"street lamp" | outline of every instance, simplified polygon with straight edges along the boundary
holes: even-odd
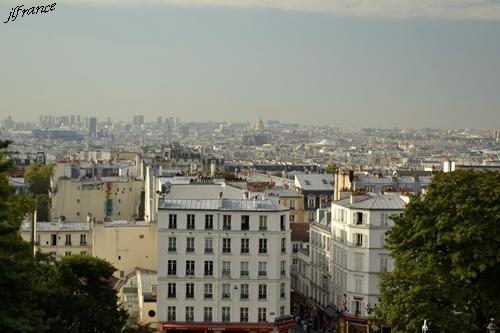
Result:
[[[427,321],[425,320],[424,319],[424,323],[422,327],[422,333],[426,333],[428,330]]]
[[[373,323],[371,327],[372,331],[375,333],[376,333],[380,330],[378,326],[377,327],[376,323]]]
[[[495,323],[494,318],[491,318],[491,320],[488,326],[487,327],[488,332],[491,333],[495,333],[498,327],[497,326]]]

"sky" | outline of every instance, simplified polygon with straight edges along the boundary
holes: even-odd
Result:
[[[183,121],[256,121],[260,118],[290,123],[360,127],[500,128],[500,0],[148,0],[61,0],[53,12],[16,18],[14,22],[0,23],[0,119],[10,115],[16,120],[36,121],[39,114],[67,115],[78,114],[130,121],[134,115],[143,114],[148,122],[159,116],[178,116]],[[0,19],[6,21],[13,6],[23,4],[26,9],[33,2],[0,0]]]

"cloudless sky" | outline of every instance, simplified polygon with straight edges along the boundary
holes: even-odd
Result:
[[[309,13],[278,10],[211,7],[184,8],[162,5],[128,6],[73,4],[57,4],[55,12],[20,18],[0,26],[0,119],[11,114],[15,120],[38,120],[38,114],[69,115],[73,114],[94,115],[101,119],[131,120],[133,115],[143,114],[148,122],[158,116],[179,116],[182,121],[256,121],[261,115],[264,120],[276,119],[285,122],[362,127],[439,127],[500,128],[500,21],[427,18],[387,18],[339,16],[329,13]],[[16,2],[0,1],[0,18],[5,21]]]

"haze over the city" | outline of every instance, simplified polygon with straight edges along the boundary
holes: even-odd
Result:
[[[459,7],[451,1],[438,1],[433,5],[401,0],[402,6],[386,1],[365,2],[295,1],[223,1],[191,1],[157,0],[144,3],[137,1],[61,1],[50,14],[25,17],[1,26],[0,33],[1,50],[0,83],[0,119],[10,115],[17,120],[36,121],[38,114],[78,114],[129,120],[136,114],[142,114],[151,121],[157,115],[182,117],[183,121],[255,121],[259,117],[297,123],[363,127],[386,127],[497,128],[500,121],[500,5],[490,1],[462,1]],[[17,1],[0,1],[0,15],[4,22]]]

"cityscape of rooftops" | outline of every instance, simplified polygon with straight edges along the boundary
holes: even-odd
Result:
[[[500,96],[500,3],[485,0],[435,1],[216,0],[78,0],[60,0],[48,14],[16,19],[16,7],[34,8],[28,3],[0,2],[0,15],[9,21],[0,28],[1,59],[0,78],[0,293],[0,332],[142,333],[146,332],[401,333],[496,333],[500,324]]]

